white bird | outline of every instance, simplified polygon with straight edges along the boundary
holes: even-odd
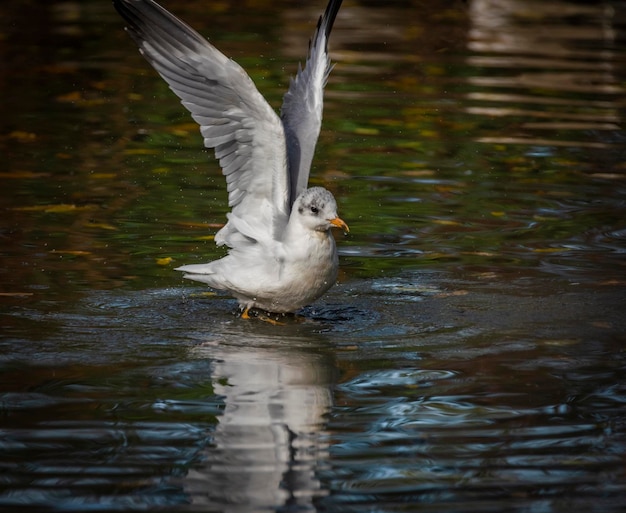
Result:
[[[226,225],[215,235],[216,244],[229,247],[226,257],[206,264],[186,265],[176,269],[186,273],[183,277],[208,284],[212,288],[227,291],[237,299],[244,319],[252,307],[271,313],[293,312],[311,303],[327,291],[337,280],[338,263],[337,250],[330,228],[337,227],[349,232],[347,224],[338,217],[335,199],[329,191],[320,187],[307,188],[312,158],[320,131],[323,106],[323,90],[332,66],[328,54],[328,39],[342,0],[330,0],[310,43],[308,56],[304,69],[300,67],[285,96],[279,117],[261,95],[243,68],[220,52],[194,30],[152,0],[114,0],[115,7],[128,24],[127,30],[138,45],[142,54],[168,84],[199,125],[206,148],[213,148],[226,178],[230,211]]]

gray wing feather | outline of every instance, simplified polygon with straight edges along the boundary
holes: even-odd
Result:
[[[255,241],[268,242],[279,238],[288,220],[290,208],[289,197],[289,180],[284,129],[280,120],[258,91],[251,79],[239,65],[226,57],[190,27],[151,0],[114,0],[115,7],[127,22],[127,30],[137,43],[143,55],[169,85],[198,124],[207,148],[213,148],[226,178],[229,202],[232,212],[228,215],[229,221],[216,236],[216,242],[234,247],[240,244],[249,243],[253,232]],[[244,234],[236,226],[254,227]]]
[[[320,18],[313,38],[310,43],[309,54],[304,69],[300,67],[296,76],[292,79],[288,90],[284,97],[281,112],[281,117],[285,130],[290,181],[290,203],[291,205],[299,193],[306,189],[315,148],[321,127],[323,104],[323,90],[332,67],[328,53],[328,40],[335,19],[343,0],[330,0],[324,13]]]

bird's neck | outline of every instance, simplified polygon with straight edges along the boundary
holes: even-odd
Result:
[[[320,231],[311,229],[304,225],[296,215],[291,215],[284,233],[283,242],[286,246],[298,246],[315,241],[319,242],[327,240],[330,235],[331,237],[330,230]]]

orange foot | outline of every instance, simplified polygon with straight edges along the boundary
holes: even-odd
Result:
[[[254,315],[251,317],[250,312],[251,308],[245,307],[243,311],[241,312],[240,317],[247,320],[252,319],[253,317],[276,326],[282,326],[286,324],[272,318],[266,313],[254,309]]]

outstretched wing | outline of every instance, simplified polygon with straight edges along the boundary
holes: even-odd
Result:
[[[295,78],[292,78],[288,92],[284,96],[281,112],[281,117],[285,130],[290,180],[290,203],[291,205],[299,193],[306,189],[314,152],[321,126],[323,106],[323,90],[332,67],[328,53],[328,40],[334,22],[343,0],[330,0],[324,13],[320,18],[313,38],[310,43],[309,53],[304,70],[300,67]]]
[[[290,208],[289,197],[289,180],[284,131],[281,121],[259,92],[250,78],[238,64],[226,57],[195,31],[152,0],[114,0],[115,7],[128,24],[127,30],[139,46],[141,53],[169,85],[199,125],[206,148],[214,148],[227,182],[229,205],[232,209],[226,225],[216,236],[215,242],[233,247],[250,240],[274,240],[279,237],[288,220]]]

